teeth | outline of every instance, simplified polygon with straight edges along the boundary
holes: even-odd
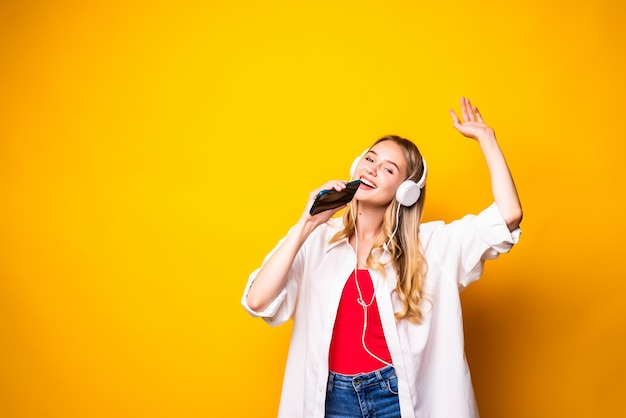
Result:
[[[370,187],[375,188],[377,187],[372,183],[367,180],[362,178],[363,179],[360,179],[362,183]]]

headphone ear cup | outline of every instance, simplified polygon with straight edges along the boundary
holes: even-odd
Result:
[[[406,180],[399,186],[396,192],[396,199],[399,204],[406,207],[411,206],[417,202],[421,194],[421,190],[417,183],[411,180]]]

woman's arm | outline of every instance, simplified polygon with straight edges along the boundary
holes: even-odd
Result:
[[[297,223],[292,229],[281,245],[263,265],[254,280],[246,296],[246,303],[251,310],[258,312],[264,311],[280,293],[286,283],[290,269],[298,252],[310,234],[320,225],[328,221],[333,214],[345,206],[319,213],[313,216],[309,215],[309,210],[320,190],[329,189],[334,189],[338,191],[345,189],[346,181],[331,181],[310,194],[305,210]]]
[[[478,142],[486,162],[490,174],[494,201],[507,223],[508,228],[512,231],[519,226],[523,215],[521,205],[513,179],[503,154],[497,142],[494,130],[484,123],[481,115],[476,107],[472,105],[467,98],[461,97],[461,114],[463,121],[458,118],[454,111],[450,110],[450,114],[455,128],[466,137],[474,139]]]

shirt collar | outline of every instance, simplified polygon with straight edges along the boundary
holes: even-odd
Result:
[[[337,246],[342,245],[349,245],[348,238],[343,238],[340,240],[330,243],[333,236],[343,228],[343,223],[342,218],[332,218],[328,222],[328,227],[326,231],[326,235],[324,245],[324,252],[327,253]],[[374,249],[374,255],[380,256],[380,261],[384,263],[388,262],[390,259],[390,254],[382,249]]]
[[[343,238],[340,240],[331,243],[330,241],[334,235],[340,231],[343,227],[343,223],[342,218],[331,218],[328,222],[328,227],[326,231],[326,235],[324,245],[324,252],[327,253],[331,250],[339,245],[349,245],[348,238]]]

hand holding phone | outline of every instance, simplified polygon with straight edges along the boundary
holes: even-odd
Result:
[[[333,189],[320,191],[317,196],[309,212],[311,216],[324,211],[333,209],[345,205],[351,201],[358,189],[361,182],[360,180],[355,180],[348,183],[345,189],[338,191]]]

